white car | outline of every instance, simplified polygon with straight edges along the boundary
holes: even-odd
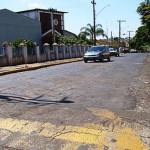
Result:
[[[131,53],[135,53],[138,52],[134,49],[131,49],[130,52]]]
[[[112,56],[117,56],[115,57],[119,56],[118,57],[120,56],[119,50],[118,50],[114,48],[109,48],[110,54]]]

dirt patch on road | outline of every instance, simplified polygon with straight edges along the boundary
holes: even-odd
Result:
[[[140,124],[141,128],[141,133],[139,133],[139,135],[143,142],[149,147],[150,147],[150,136],[149,138],[150,132],[150,54],[148,54],[148,56],[143,65],[140,71],[140,72],[139,76],[133,79],[133,83],[132,81],[131,84],[129,88],[128,94],[136,99],[136,106],[133,110],[129,110],[130,112],[130,114],[133,118],[131,120],[127,120],[133,122],[135,123],[133,124]]]
[[[150,113],[150,54],[149,54],[141,69],[140,74],[135,80],[134,83],[132,83],[130,88],[129,89],[130,94],[136,98],[136,106],[135,110],[139,112],[141,112]]]

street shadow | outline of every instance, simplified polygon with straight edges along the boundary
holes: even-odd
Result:
[[[68,97],[65,97],[57,101],[53,100],[47,100],[43,98],[43,95],[33,98],[27,98],[19,96],[11,95],[0,95],[0,101],[8,103],[24,103],[28,105],[35,105],[42,106],[52,104],[58,104],[63,103],[68,104],[66,103],[70,104],[68,103],[74,103],[74,101],[70,101],[69,102]]]

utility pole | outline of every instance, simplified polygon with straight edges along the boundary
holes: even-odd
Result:
[[[126,20],[120,20],[116,21],[119,22],[119,42],[120,44],[121,34],[121,22],[126,22]]]
[[[149,0],[146,0],[146,4],[148,5],[149,4]]]
[[[95,4],[96,6],[95,0],[91,1],[91,2],[93,5],[93,18],[94,30],[94,45],[96,45],[96,33],[95,32],[96,28],[95,25],[96,27],[95,23],[96,25],[95,20]]]
[[[129,49],[131,49],[130,44],[130,40],[131,36],[130,38],[130,33],[134,31],[128,31],[129,33]]]
[[[53,39],[53,43],[55,43],[55,32],[54,19],[54,10],[52,10],[52,31]]]
[[[111,47],[112,45],[113,39],[112,32],[111,30]]]

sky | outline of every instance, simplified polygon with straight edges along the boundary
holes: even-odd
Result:
[[[87,26],[88,22],[89,23],[93,26],[93,7],[91,3],[91,0],[4,0],[4,1],[0,3],[0,9],[4,9],[5,8],[14,11],[14,12],[38,8],[46,9],[51,8],[57,9],[58,11],[62,11],[67,12],[69,12],[65,14],[65,29],[76,34],[79,34],[81,28]],[[129,36],[129,32],[127,31],[134,31],[130,33],[132,38],[135,35],[136,31],[141,24],[140,17],[137,13],[136,10],[140,3],[144,1],[145,0],[95,0],[96,4],[96,14],[98,14],[96,17],[96,24],[101,24],[103,29],[110,39],[111,34],[111,30],[112,32],[113,37],[118,37],[119,35],[119,25],[118,20],[124,20],[127,22],[122,22],[121,25],[121,37],[125,38]]]

